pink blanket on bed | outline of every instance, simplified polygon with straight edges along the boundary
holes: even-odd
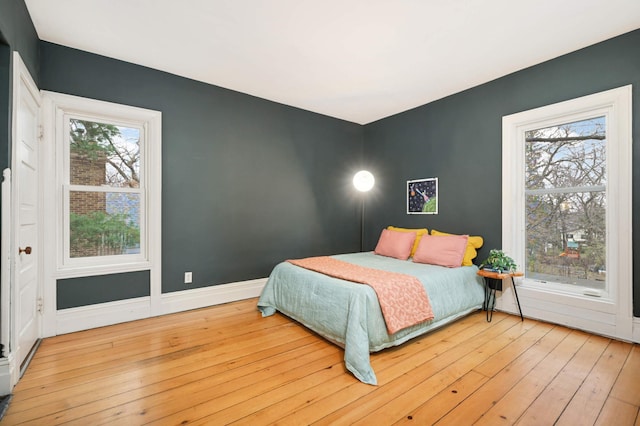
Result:
[[[302,259],[288,260],[292,264],[337,278],[371,286],[377,294],[382,313],[387,327],[388,333],[392,334],[402,329],[435,318],[424,287],[416,277],[410,275],[364,267],[346,262],[327,256],[320,256]]]

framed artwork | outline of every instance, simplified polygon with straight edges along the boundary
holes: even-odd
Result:
[[[407,214],[438,214],[438,178],[428,178],[424,179],[412,180],[407,181],[406,194],[407,192]]]

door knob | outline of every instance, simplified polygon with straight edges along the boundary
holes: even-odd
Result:
[[[24,248],[25,249],[19,248],[19,254],[22,254],[23,252],[28,255],[31,254],[32,250],[32,247],[30,246],[28,246]]]

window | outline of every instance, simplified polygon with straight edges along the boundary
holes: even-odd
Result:
[[[525,310],[532,316],[622,338],[630,338],[632,323],[632,290],[631,183],[632,176],[631,99],[631,86],[600,93],[503,117],[503,249],[512,255],[525,274],[520,291]]]
[[[68,203],[68,214],[64,215],[68,223],[64,228],[69,230],[65,240],[68,245],[68,258],[80,258],[98,256],[138,255],[145,252],[140,242],[144,241],[144,229],[141,214],[144,209],[145,182],[141,173],[141,148],[145,143],[144,129],[70,116],[66,117],[65,124],[69,126],[68,142],[69,156],[65,171],[68,175],[69,183],[65,192],[65,199]]]
[[[552,282],[585,287],[606,293],[606,179],[607,175],[606,160],[606,121],[604,115],[584,120],[525,131],[525,207],[526,251],[524,268],[526,277],[535,280],[542,285]]]
[[[55,134],[56,169],[55,196],[57,232],[56,243],[58,278],[149,269],[153,259],[158,257],[155,247],[160,246],[160,203],[161,165],[160,112],[54,93],[46,92],[45,96],[51,106],[50,126]]]

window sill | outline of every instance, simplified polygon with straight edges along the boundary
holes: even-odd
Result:
[[[584,287],[576,287],[574,292],[562,285],[547,283],[544,288],[536,281],[523,280],[518,289],[522,299],[534,304],[541,302],[563,303],[563,305],[583,308],[606,313],[616,313],[616,303],[604,292],[601,297],[588,296],[584,294]]]
[[[109,265],[102,265],[98,266],[94,265],[82,266],[71,266],[59,267],[55,276],[56,279],[61,279],[81,277],[105,275],[138,271],[145,270],[150,270],[152,266],[151,262],[147,261],[138,261],[140,262],[121,263]]]

